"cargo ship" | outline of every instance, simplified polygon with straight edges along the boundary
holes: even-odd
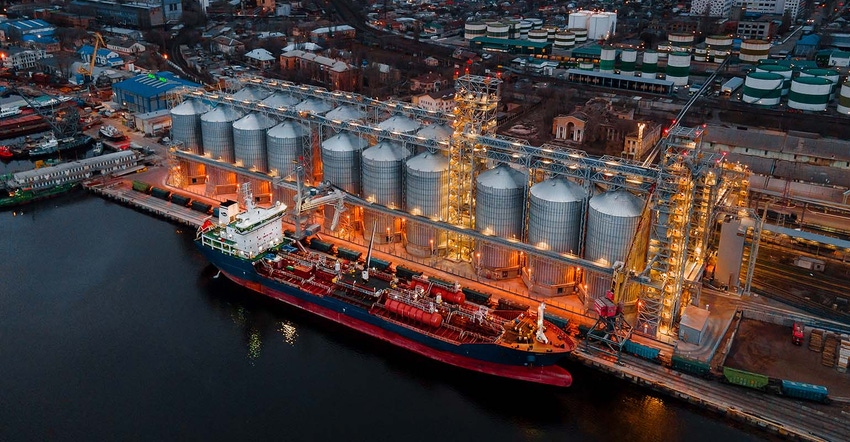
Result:
[[[82,134],[57,140],[53,135],[35,147],[29,150],[29,156],[33,158],[50,155],[58,152],[62,153],[75,151],[81,149],[88,148],[94,140],[90,136]]]
[[[78,186],[80,182],[70,182],[42,189],[31,189],[33,188],[11,190],[4,196],[0,197],[0,209],[5,208],[18,206],[53,197],[66,193]]]
[[[208,219],[199,230],[195,242],[206,258],[228,278],[241,286],[433,360],[473,371],[510,379],[553,386],[568,387],[572,382],[571,374],[557,363],[577,347],[572,338],[546,318],[544,303],[534,309],[508,302],[495,307],[468,301],[460,284],[447,282],[414,271],[392,272],[387,266],[373,266],[371,243],[363,261],[360,253],[337,257],[309,249],[300,241],[284,235],[282,222],[287,207],[280,203],[268,208],[256,207],[248,184],[241,188],[247,208],[240,212],[238,204],[232,201],[221,205],[216,223]]]

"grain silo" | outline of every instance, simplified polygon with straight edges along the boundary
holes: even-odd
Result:
[[[349,104],[345,104],[339,106],[328,112],[325,116],[328,120],[345,122],[352,121],[361,121],[366,119],[366,112],[355,106]]]
[[[580,254],[579,243],[583,210],[588,195],[584,188],[563,178],[552,178],[534,185],[530,191],[530,198],[528,224],[528,243],[539,249],[563,253]],[[565,290],[575,284],[576,269],[572,266],[532,255],[524,275],[526,281],[532,291],[542,295],[556,295],[569,292]]]
[[[180,149],[200,155],[204,154],[201,124],[201,116],[210,111],[211,107],[199,100],[191,98],[171,109],[172,127],[172,137],[173,141],[181,145]]]
[[[403,115],[395,115],[377,124],[378,129],[389,131],[389,132],[410,134],[418,130],[422,125],[417,121]]]
[[[500,165],[479,174],[476,180],[475,215],[475,229],[483,234],[503,238],[521,240],[523,228],[524,199],[527,187],[527,175],[506,165]],[[492,279],[501,279],[515,277],[519,272],[519,254],[516,250],[477,240],[474,264],[482,276]]]
[[[271,92],[264,89],[259,88],[250,86],[246,86],[241,89],[232,95],[232,99],[239,101],[260,101],[270,96]]]
[[[266,131],[277,123],[274,120],[263,114],[255,113],[251,113],[234,122],[232,126],[234,145],[235,163],[245,168],[264,172],[268,172],[268,166],[266,146]]]
[[[322,115],[331,110],[332,106],[327,102],[317,98],[307,98],[295,105],[295,109],[299,112],[305,112],[314,114],[318,115]]]
[[[287,120],[267,130],[266,139],[268,165],[268,171],[271,175],[281,177],[291,176],[294,170],[295,165],[300,163],[310,145],[310,130],[297,121]]]
[[[400,209],[404,207],[403,195],[402,191],[403,185],[404,161],[410,156],[410,152],[404,147],[396,142],[387,140],[379,143],[362,151],[361,173],[362,197],[368,201],[395,209]],[[364,212],[364,237],[369,241],[374,226],[376,234],[375,243],[382,244],[396,241],[396,234],[400,232],[400,220],[394,216],[379,214],[366,208]]]
[[[242,113],[229,106],[224,105],[220,105],[201,116],[202,137],[205,155],[209,156],[213,159],[221,160],[230,163],[235,163],[233,132],[232,123],[242,117]]]
[[[301,100],[289,94],[282,92],[276,92],[260,101],[262,104],[268,107],[276,109],[287,109],[292,107],[298,104]]]
[[[416,256],[432,256],[445,247],[446,239],[446,232],[416,221],[416,217],[421,216],[432,220],[443,221],[448,219],[448,171],[449,163],[447,157],[439,152],[432,152],[426,151],[407,160],[405,169],[406,211],[413,216],[406,221],[407,251]]]

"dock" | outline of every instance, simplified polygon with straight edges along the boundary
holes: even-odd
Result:
[[[93,182],[85,183],[84,187],[88,190],[103,197],[154,215],[160,218],[196,228],[200,227],[211,216],[180,205],[133,190],[131,180],[121,179],[114,179],[104,182]]]

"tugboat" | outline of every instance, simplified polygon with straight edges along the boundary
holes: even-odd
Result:
[[[106,139],[112,141],[122,141],[125,137],[124,133],[119,129],[111,125],[104,125],[100,127],[99,133]]]
[[[0,146],[0,160],[2,160],[6,161],[11,160],[14,156],[14,154],[10,148],[6,146]]]

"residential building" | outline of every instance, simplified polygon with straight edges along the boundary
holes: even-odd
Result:
[[[410,79],[411,83],[410,90],[414,92],[435,92],[444,88],[445,84],[447,83],[439,73],[429,73]]]
[[[691,15],[702,16],[706,14],[711,17],[719,17],[726,18],[729,16],[732,6],[732,0],[693,0],[690,12]]]
[[[245,44],[233,38],[222,36],[220,36],[213,39],[212,46],[212,51],[231,56],[244,53],[245,51]]]
[[[36,66],[40,60],[49,57],[53,56],[43,49],[27,49],[19,47],[10,47],[5,49],[0,49],[0,61],[3,67],[16,70],[22,70],[31,68]]]
[[[361,82],[360,70],[346,62],[299,50],[294,50],[283,53],[280,58],[281,69],[285,71],[296,71],[313,81],[319,83],[332,90],[355,91],[359,89]]]
[[[339,39],[352,39],[356,36],[356,32],[354,28],[348,25],[336,25],[338,26],[324,27],[316,29],[310,32],[310,41],[317,43],[330,40]]]
[[[267,69],[274,63],[276,59],[272,53],[267,50],[262,48],[258,48],[250,51],[244,55],[248,63],[249,64],[260,69]]]
[[[100,22],[113,25],[130,27],[144,30],[162,26],[167,23],[174,23],[179,21],[182,16],[182,0],[153,0],[129,2],[118,2],[110,0],[73,0],[67,6],[68,12],[80,14],[92,15]]]
[[[427,110],[448,113],[453,111],[455,106],[454,96],[455,92],[454,88],[450,88],[437,91],[429,92],[425,94],[412,96],[412,104],[419,107]]]
[[[639,160],[643,159],[645,154],[649,152],[660,139],[662,131],[661,125],[650,122],[638,122],[636,130],[626,135],[624,143],[624,148],[622,153],[622,157],[634,160]]]
[[[124,54],[137,54],[145,51],[147,47],[132,39],[119,37],[117,38],[110,38],[106,40],[107,49]]]
[[[106,48],[98,48],[95,58],[95,65],[117,68],[119,68],[124,65],[124,61],[118,53]],[[78,51],[83,61],[87,63],[91,63],[92,54],[94,51],[94,47],[90,45],[83,45]]]

